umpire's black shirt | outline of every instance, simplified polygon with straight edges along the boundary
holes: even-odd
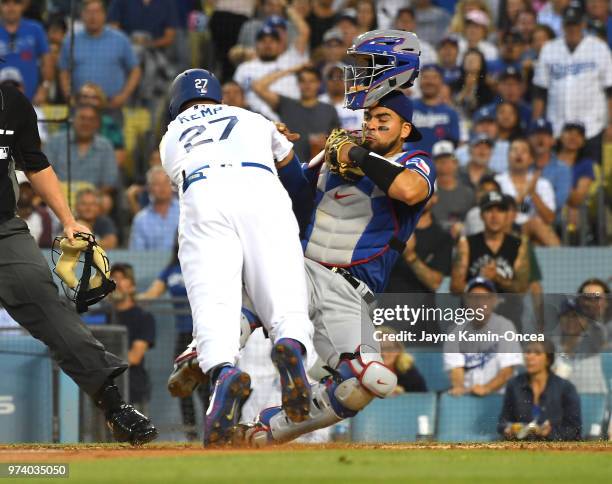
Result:
[[[18,186],[15,174],[15,168],[26,171],[39,171],[49,166],[47,158],[41,150],[41,143],[38,131],[36,114],[29,100],[17,89],[11,86],[4,85],[0,87],[0,223],[14,217],[18,198]]]

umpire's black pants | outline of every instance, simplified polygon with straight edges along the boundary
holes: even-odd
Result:
[[[127,364],[113,354],[106,352],[102,344],[96,340],[74,310],[60,298],[47,263],[22,219],[14,218],[0,224],[0,303],[15,320],[35,337],[47,345],[62,370],[73,379],[82,390],[92,396],[99,390],[107,379],[119,375],[127,369]]]

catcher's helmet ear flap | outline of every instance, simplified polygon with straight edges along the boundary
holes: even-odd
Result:
[[[175,119],[181,111],[181,107],[190,100],[205,99],[212,100],[218,103],[222,101],[222,91],[220,83],[216,77],[210,71],[203,69],[189,69],[178,75],[173,82],[170,88],[170,94],[169,111],[171,120]]]
[[[62,281],[62,286],[67,297],[75,302],[78,313],[86,312],[88,307],[98,302],[115,289],[115,283],[110,278],[110,267],[108,259],[104,251],[97,243],[93,235],[84,233],[76,233],[72,245],[66,237],[57,237],[54,241],[52,253],[55,266],[54,271]],[[76,269],[79,262],[84,266],[80,278],[77,278]]]

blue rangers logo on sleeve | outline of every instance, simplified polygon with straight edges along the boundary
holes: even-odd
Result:
[[[419,150],[418,152],[408,152],[403,154],[398,160],[401,163],[408,169],[415,171],[425,178],[428,183],[429,189],[428,197],[432,195],[436,176],[435,167],[430,159],[428,154]]]
[[[427,177],[431,174],[431,170],[426,161],[421,158],[414,158],[408,162],[405,166],[408,168],[417,170]]]

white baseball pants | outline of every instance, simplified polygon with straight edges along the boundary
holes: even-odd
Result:
[[[192,311],[199,366],[205,374],[213,367],[222,363],[235,364],[239,354],[240,323],[243,281],[262,323],[273,341],[283,338],[291,338],[301,342],[309,353],[313,355],[312,344],[313,326],[308,317],[306,279],[298,225],[291,208],[291,200],[277,177],[263,168],[234,166],[230,167],[212,167],[205,171],[206,178],[194,183],[182,194],[179,230],[179,258]]]

